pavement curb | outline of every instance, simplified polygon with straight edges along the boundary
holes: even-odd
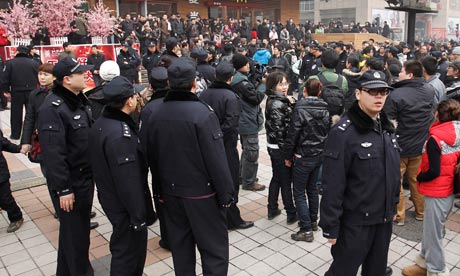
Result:
[[[32,178],[22,179],[14,181],[11,181],[11,189],[13,192],[16,191],[30,188],[43,185],[46,184],[46,181],[44,177],[34,177]]]

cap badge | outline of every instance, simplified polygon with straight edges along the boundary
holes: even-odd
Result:
[[[72,118],[75,120],[77,120],[81,118],[81,115],[77,115]]]
[[[361,146],[365,148],[368,148],[372,146],[372,143],[368,142],[363,142],[365,143],[361,143]]]
[[[377,72],[374,72],[374,77],[376,78],[380,78],[380,76],[379,72],[375,71]]]

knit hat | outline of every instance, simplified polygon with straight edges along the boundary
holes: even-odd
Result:
[[[247,64],[248,64],[249,61],[247,57],[241,54],[237,53],[236,52],[233,56],[232,61],[233,67],[234,65],[235,70],[238,70]]]
[[[99,72],[101,78],[106,81],[110,81],[117,76],[121,75],[120,74],[120,69],[118,65],[115,61],[111,60],[107,60],[101,64]]]

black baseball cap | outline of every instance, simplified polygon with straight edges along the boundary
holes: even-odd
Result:
[[[53,70],[53,75],[55,76],[57,80],[62,80],[65,76],[69,76],[75,73],[76,73],[93,69],[94,65],[81,65],[78,61],[71,57],[65,57],[57,62],[54,67]]]

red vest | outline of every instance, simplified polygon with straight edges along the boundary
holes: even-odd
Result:
[[[439,198],[447,197],[453,193],[453,187],[454,171],[457,161],[460,156],[460,121],[448,121],[450,122],[441,123],[437,122],[432,125],[429,130],[429,138],[434,138],[441,150],[440,167],[440,175],[436,178],[427,182],[417,182],[418,190],[422,195]],[[418,172],[426,172],[429,167],[428,155],[426,151],[426,142],[422,157],[422,161]]]

